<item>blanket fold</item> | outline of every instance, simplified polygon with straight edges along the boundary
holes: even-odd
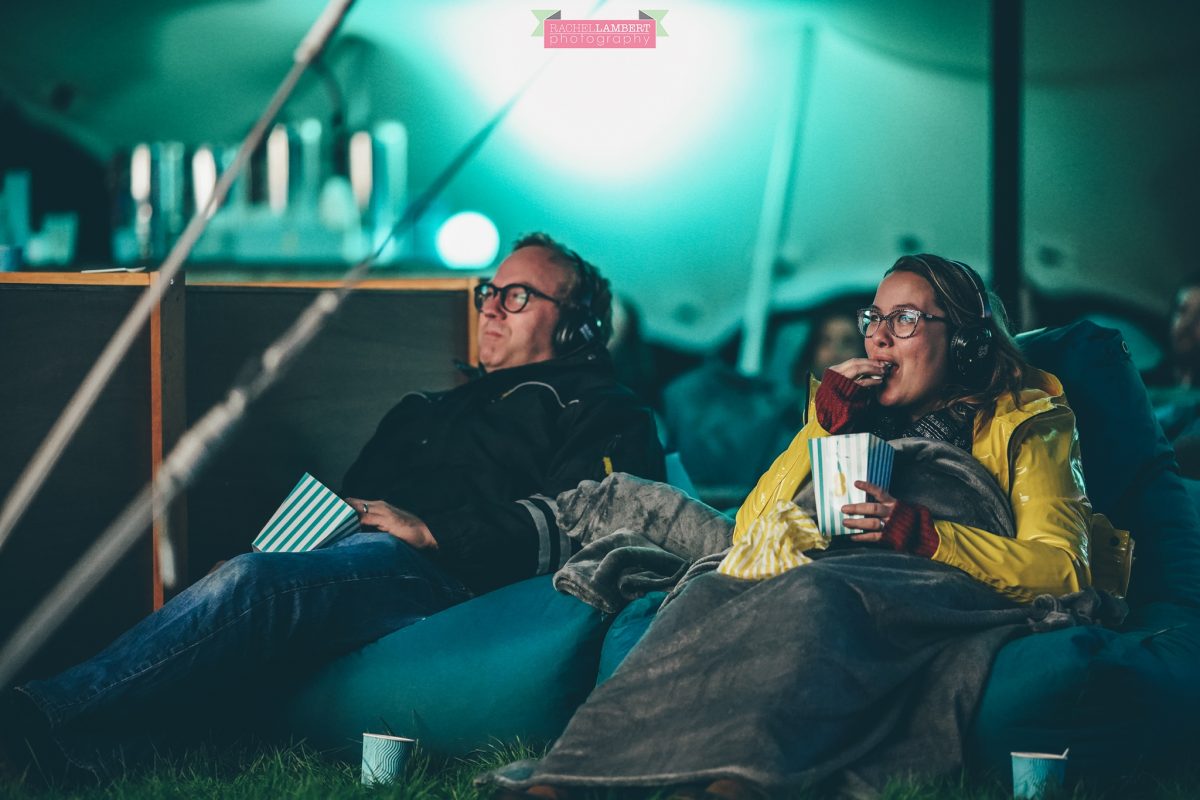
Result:
[[[584,481],[575,489],[561,493],[556,500],[558,528],[582,546],[554,576],[555,587],[607,613],[618,613],[628,602],[652,591],[668,590],[677,584],[695,560],[727,549],[734,522],[729,517],[669,485],[639,478],[625,473],[613,473],[600,482]]]

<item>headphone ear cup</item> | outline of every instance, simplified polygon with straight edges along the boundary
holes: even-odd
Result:
[[[560,309],[559,320],[554,335],[554,342],[557,354],[561,355],[570,352],[591,342],[596,338],[599,327],[599,322],[587,308],[575,306]]]
[[[961,327],[955,332],[950,341],[951,358],[959,375],[969,381],[974,381],[984,376],[991,367],[992,345],[992,331],[985,326],[968,324]]]

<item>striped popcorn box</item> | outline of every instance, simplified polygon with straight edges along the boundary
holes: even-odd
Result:
[[[351,506],[309,473],[305,473],[254,540],[253,549],[263,552],[297,552],[306,551],[330,544],[356,529],[358,524],[357,515]]]
[[[810,439],[808,443],[811,458],[818,529],[831,536],[856,533],[860,531],[846,528],[841,508],[846,504],[868,502],[869,498],[864,491],[855,487],[855,481],[864,480],[886,489],[890,486],[895,451],[888,443],[873,434],[859,433]]]

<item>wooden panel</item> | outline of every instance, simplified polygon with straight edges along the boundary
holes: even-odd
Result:
[[[230,442],[212,460],[188,494],[188,526],[193,577],[200,575],[215,561],[248,549],[250,541],[303,472],[309,471],[337,491],[344,473],[386,412],[408,391],[450,388],[462,381],[452,359],[470,360],[474,315],[466,312],[472,282],[457,280],[447,288],[425,287],[414,291],[403,280],[373,284],[348,298],[344,308],[287,374],[251,411]],[[313,300],[318,288],[223,285],[189,285],[187,292],[187,416],[192,423],[223,396],[248,359],[255,357]]]
[[[150,479],[152,459],[150,335],[142,333],[0,555],[0,583],[5,601],[0,606],[0,637],[7,637],[41,598]],[[145,275],[72,276],[83,279],[73,285],[65,275],[36,275],[43,283],[17,272],[0,276],[0,423],[0,491],[6,495],[78,385],[149,280]],[[25,669],[28,675],[45,674],[95,652],[151,609],[153,595],[152,550],[148,536],[131,551]]]
[[[165,292],[149,321],[151,444],[151,472],[156,476],[165,456],[169,455],[186,427],[185,376],[185,316],[184,279],[179,276]],[[165,599],[158,545],[166,536],[172,544],[171,551],[174,555],[173,593],[186,586],[188,576],[187,545],[186,492],[177,498],[167,513],[156,516],[152,527],[153,557],[153,608],[160,608]]]

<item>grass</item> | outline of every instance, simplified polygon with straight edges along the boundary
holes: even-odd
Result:
[[[314,800],[361,798],[404,800],[482,800],[492,793],[476,789],[472,781],[478,773],[516,759],[538,755],[525,746],[497,747],[469,758],[438,762],[418,751],[409,762],[404,781],[390,786],[361,786],[358,766],[328,760],[302,745],[266,748],[244,745],[221,749],[199,747],[175,756],[161,756],[147,764],[128,768],[103,786],[62,785],[36,788],[24,783],[0,783],[0,797],[4,800],[58,800],[69,797],[90,800],[258,800],[262,798],[292,798]],[[1141,775],[1095,787],[1079,786],[1052,796],[1049,800],[1189,800],[1200,796],[1200,772],[1192,771],[1162,779]],[[1012,794],[996,780],[960,779],[931,782],[896,782],[885,789],[883,800],[1007,800]],[[797,793],[794,800],[818,800],[822,795],[815,793]],[[609,800],[619,795],[609,792],[595,792],[590,798]],[[667,800],[667,792],[652,793],[647,800]]]

